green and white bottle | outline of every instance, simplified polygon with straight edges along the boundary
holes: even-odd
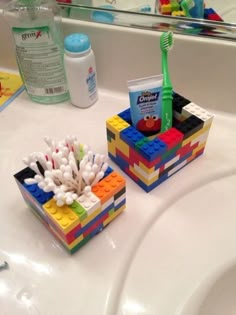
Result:
[[[7,20],[11,28],[15,41],[16,53],[16,57],[20,73],[28,94],[33,101],[46,104],[58,103],[69,99],[69,94],[67,86],[66,77],[63,62],[63,46],[60,28],[61,17],[60,14],[60,8],[56,5],[55,1],[37,0],[12,0],[3,11],[4,16]]]

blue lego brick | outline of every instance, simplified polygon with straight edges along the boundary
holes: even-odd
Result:
[[[115,206],[115,211],[119,209],[121,207],[126,203],[126,199],[125,199],[123,200],[119,203],[119,204]]]
[[[147,192],[149,192],[163,182],[167,179],[168,179],[167,173],[166,175],[160,178],[156,181],[150,185],[149,186],[144,183],[140,180],[138,180],[137,184],[143,189]]]
[[[161,155],[166,151],[167,151],[167,145],[162,141],[156,138],[157,139],[155,139],[144,144],[141,147],[137,148],[138,152],[145,158],[150,162],[151,162]]]
[[[52,198],[54,194],[52,193],[54,192],[45,192],[41,189],[39,188],[37,184],[28,185],[24,183],[23,185],[26,190],[42,205],[44,204]]]
[[[211,8],[205,8],[204,11],[204,18],[207,18],[209,14],[215,14],[215,11]]]
[[[132,123],[130,108],[127,109],[117,115],[120,117],[124,120],[129,124],[131,125]]]
[[[145,138],[145,136],[140,132],[133,127],[131,126],[128,127],[120,132],[120,138],[128,145],[133,148],[137,147],[136,146],[136,143]]]
[[[81,227],[81,229],[75,233],[75,238],[79,237],[82,234],[88,229],[95,223],[103,216],[111,210],[114,209],[114,203],[111,204],[98,215],[96,217],[83,227]]]
[[[103,229],[103,223],[100,224],[90,233],[90,237],[92,237],[96,235],[102,231]]]
[[[113,172],[113,170],[109,165],[108,167],[104,173],[104,177],[103,178],[108,176],[109,174]]]

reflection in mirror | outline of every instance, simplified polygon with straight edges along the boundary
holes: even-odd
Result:
[[[57,0],[62,9],[63,16],[69,18],[123,26],[154,30],[165,31],[170,30],[176,33],[199,36],[216,37],[222,39],[236,40],[236,22],[236,5],[233,4],[234,0],[167,0],[76,0]]]

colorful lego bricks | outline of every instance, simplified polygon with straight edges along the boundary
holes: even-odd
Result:
[[[57,206],[56,201],[54,200],[52,192],[47,193],[40,189],[37,184],[28,185],[23,182],[27,178],[33,178],[36,173],[27,167],[14,175],[16,181],[24,199],[38,218],[56,238],[60,240],[62,245],[71,253],[73,253],[90,240],[94,236],[100,232],[124,210],[126,202],[126,184],[124,178],[114,171],[109,167],[106,172],[104,178],[94,185],[91,192],[82,195],[70,205],[65,205],[61,207]]]
[[[160,14],[167,15],[171,15],[177,17],[186,17],[186,13],[183,8],[182,2],[184,2],[181,0],[159,0],[158,5],[158,10]],[[212,8],[206,8],[205,6],[204,11],[204,19],[212,21],[215,21],[222,22],[223,20],[219,14]]]
[[[108,153],[110,158],[143,189],[148,192],[160,184],[190,162],[202,154],[204,151],[208,135],[213,119],[213,115],[184,97],[174,92],[173,99],[173,110],[174,116],[173,123],[173,127],[165,132],[150,138],[146,137],[132,126],[130,116],[129,109],[122,112],[107,120],[106,124],[107,132]]]

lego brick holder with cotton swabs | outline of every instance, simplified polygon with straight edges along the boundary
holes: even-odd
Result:
[[[131,178],[142,188],[147,192],[149,192],[196,158],[203,154],[212,122],[214,116],[204,109],[176,93],[173,94],[173,125],[170,129],[151,138],[145,137],[142,133],[132,126],[130,108],[110,118],[106,122],[108,153],[110,158]]]
[[[25,160],[27,167],[18,172],[14,176],[23,197],[26,203],[45,226],[61,243],[70,253],[73,253],[86,243],[94,236],[100,232],[125,209],[126,201],[126,186],[125,179],[106,164],[104,156],[88,152],[79,160],[76,156],[74,148],[70,141],[68,146],[58,150],[55,144],[51,145],[51,154],[38,154],[34,153]],[[76,179],[81,187],[79,194],[77,189],[68,192],[64,187],[77,187]],[[82,172],[82,186],[80,181],[81,177],[75,175],[79,175],[78,170]],[[77,170],[75,167],[74,160],[79,165]],[[82,164],[87,157],[87,164]],[[63,151],[64,157],[58,154]],[[79,145],[79,153],[81,153],[81,145]],[[69,176],[70,170],[73,177]],[[90,159],[86,156],[90,154]]]

